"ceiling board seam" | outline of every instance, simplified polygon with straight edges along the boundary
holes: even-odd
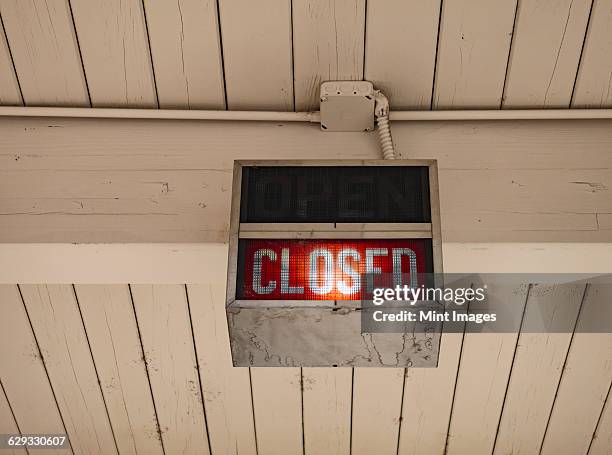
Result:
[[[48,383],[50,388],[56,405],[57,411],[63,426],[64,430],[68,437],[69,443],[70,451],[75,455],[74,449],[70,441],[70,437],[67,433],[64,417],[60,409],[55,391],[51,380],[48,371],[44,355],[42,353],[38,339],[37,339],[31,319],[27,309],[21,288],[19,284],[17,284],[17,289],[19,293],[32,335],[46,375]]]
[[[23,434],[18,422],[17,421],[15,414],[5,389],[3,385],[1,378],[0,381],[0,393],[4,395],[6,402],[16,427],[19,434]],[[24,448],[27,454],[29,454],[29,452],[28,447]]]
[[[248,367],[249,380],[249,384],[251,400],[251,406],[253,423],[255,450],[256,455],[259,455],[258,443],[257,432],[257,427],[255,417],[255,410],[253,394],[252,378],[251,371],[251,367]]]
[[[150,66],[155,92],[155,100],[158,110],[160,107],[159,100],[159,96],[156,78],[155,72],[154,63],[151,47],[150,36],[145,7],[144,0],[140,0],[139,3],[142,9],[142,14],[147,40],[147,45],[149,56]]]
[[[508,54],[506,67],[500,100],[499,109],[503,109],[506,95],[507,83],[510,70],[512,53],[513,47],[515,40],[515,34],[517,21],[519,10],[519,5],[521,0],[516,0],[514,17],[509,48],[508,49]]]
[[[162,449],[162,453],[166,455],[163,439],[161,432],[161,427],[152,387],[148,367],[148,363],[146,357],[137,315],[131,286],[132,285],[128,284],[128,289],[133,312],[140,349],[144,365],[151,398],[155,415],[155,418],[157,434]]]
[[[445,438],[444,449],[443,454],[446,455],[448,451],[449,438],[453,412],[454,410],[455,401],[457,390],[458,381],[462,359],[463,357],[463,352],[466,330],[466,324],[464,323],[462,335],[461,343],[455,376],[451,404],[449,412],[448,419],[447,428]],[[442,340],[441,338],[440,343],[441,347]],[[469,305],[468,307],[468,313],[469,311]]]
[[[293,0],[289,0],[289,8],[290,30],[291,52],[291,69],[292,73],[291,77],[292,89],[292,95],[293,105],[291,110],[295,112],[296,106],[295,85],[295,61],[294,36],[294,28],[293,5]]]
[[[301,418],[302,440],[302,455],[306,455],[305,448],[305,430],[304,425],[305,427],[304,408],[304,378],[303,369],[304,368],[300,367],[300,385],[301,407]]]
[[[554,411],[561,384],[566,370],[567,363],[572,347],[576,330],[581,317],[582,311],[589,287],[589,284],[586,284],[583,293],[579,308],[570,339],[563,364],[553,399],[553,402],[549,413],[539,449],[538,454],[541,455],[550,424],[551,419]]]
[[[190,330],[191,334],[191,340],[193,345],[196,368],[198,379],[200,391],[200,395],[204,420],[209,451],[208,454],[212,453],[210,438],[210,434],[208,424],[208,420],[206,410],[204,394],[204,390],[202,384],[202,378],[200,373],[200,369],[197,346],[195,339],[195,333],[193,327],[193,322],[191,312],[189,297],[187,285],[183,285],[186,301],[188,313]]]
[[[225,68],[225,58],[224,54],[222,33],[221,26],[221,20],[219,2],[218,0],[215,0],[215,4],[217,20],[217,32],[218,42],[220,61],[223,90],[223,96],[224,110],[228,110],[227,92],[227,88]]]
[[[197,373],[200,391],[200,395],[205,427],[208,446],[208,453],[212,455],[212,448],[210,440],[211,438],[208,423],[206,408],[205,404],[204,389],[202,385],[202,377],[200,371],[200,361],[199,363],[197,344],[195,338],[195,334],[193,326],[193,320],[191,312],[191,308],[188,289],[186,284],[183,285],[188,313],[189,322],[189,326],[191,334],[191,341],[193,345],[196,369]]]
[[[436,82],[437,84],[438,63],[440,40],[442,30],[443,14],[444,0],[440,0],[440,8],[438,18],[438,28],[436,42],[436,46],[434,58],[433,78],[432,80],[431,93],[430,106],[429,110],[434,110],[435,106],[435,100],[437,89]]]
[[[603,403],[602,408],[594,429],[592,435],[587,451],[586,450],[586,455],[590,454],[593,443],[596,438],[597,432],[607,406],[612,404],[612,402],[610,402],[612,394],[612,381],[611,381],[606,397]]]
[[[351,402],[350,411],[349,434],[349,454],[352,454],[353,426],[353,420],[354,398],[354,386],[355,368],[351,366]]]
[[[74,16],[72,8],[71,0],[67,0],[68,8],[69,8],[71,25],[74,31],[81,67],[82,72],[88,99],[89,107],[92,107],[91,97],[83,60],[81,47],[77,30],[76,25],[74,20]]]
[[[405,391],[406,379],[408,372],[408,368],[403,368],[402,387],[401,397],[400,402],[400,410],[398,426],[397,437],[396,451],[396,455],[399,455],[400,451],[400,444],[401,434],[403,419],[403,411],[404,407],[403,404],[405,396]],[[406,333],[403,334],[406,336]]]
[[[367,38],[367,34],[368,26],[367,28],[368,18],[368,0],[365,0],[364,5],[364,16],[363,27],[364,25],[363,32],[364,37],[363,40],[363,55],[361,67],[361,80],[365,80],[366,68],[366,60]]]
[[[507,381],[504,393],[504,396],[501,409],[499,415],[498,422],[493,443],[491,450],[491,454],[494,454],[498,438],[500,428],[509,388],[513,372],[521,334],[527,308],[529,302],[529,298],[530,292],[532,288],[532,284],[529,284],[526,294],[525,301],[516,339],[515,345],[511,362]]]
[[[2,16],[0,10],[0,24],[1,32],[3,33],[11,62],[18,88],[22,107],[24,104],[24,99],[20,81],[17,72],[10,44],[6,32],[3,21]]]
[[[74,284],[70,284],[78,312],[80,317],[81,323],[86,340],[91,360],[95,373],[98,386],[104,407],[115,446],[116,448],[117,454],[120,454],[119,446],[118,445],[117,440],[106,401],[106,398],[102,389],[102,385],[96,364],[94,359],[93,352],[91,348],[91,345],[80,306],[80,305]]]
[[[575,91],[581,70],[582,67],[584,50],[586,45],[591,25],[591,21],[594,4],[596,0],[591,0],[588,18],[582,45],[579,58],[575,76],[569,103],[569,106],[571,109],[574,104]]]

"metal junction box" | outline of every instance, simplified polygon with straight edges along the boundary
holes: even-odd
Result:
[[[365,366],[380,367],[437,366],[440,330],[433,325],[408,325],[398,333],[362,333],[363,285],[368,274],[391,274],[395,277],[413,279],[421,274],[442,273],[437,172],[436,161],[397,160],[391,161],[237,161],[234,166],[226,308],[234,366]]]
[[[374,112],[375,104],[373,83],[366,81],[331,81],[322,83],[320,91],[320,103],[321,129],[327,131],[335,131],[339,132],[354,131],[360,132],[365,131],[372,131],[374,127]]]

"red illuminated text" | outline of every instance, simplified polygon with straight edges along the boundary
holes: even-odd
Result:
[[[348,241],[316,240],[247,240],[244,250],[244,263],[241,298],[252,299],[266,299],[345,300],[360,299],[362,291],[362,275],[367,274],[392,274],[394,285],[408,284],[416,286],[417,274],[426,272],[425,265],[426,243],[418,240],[352,240]],[[407,277],[409,283],[404,283]]]

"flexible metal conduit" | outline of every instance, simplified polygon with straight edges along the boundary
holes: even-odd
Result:
[[[150,119],[197,120],[226,121],[300,122],[320,123],[319,111],[309,112],[240,111],[182,110],[146,109],[96,108],[44,107],[22,107],[0,106],[0,117],[46,117],[69,118]],[[462,110],[440,111],[391,111],[389,115],[389,121],[477,121],[500,120],[567,120],[590,119],[612,119],[612,109],[542,109],[538,110]]]

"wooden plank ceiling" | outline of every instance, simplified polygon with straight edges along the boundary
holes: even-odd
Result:
[[[514,321],[512,333],[444,333],[438,368],[421,369],[331,368],[235,368],[231,366],[222,284],[172,285],[0,285],[2,312],[0,320],[0,429],[5,432],[68,433],[72,449],[52,453],[188,454],[343,455],[355,454],[402,455],[528,454],[607,455],[612,448],[610,389],[612,381],[611,285],[570,283],[555,286],[505,284],[489,292],[491,305]],[[544,322],[558,333],[533,333]],[[595,324],[606,333],[586,333]]]
[[[537,108],[612,107],[610,84],[612,72],[612,0],[260,0],[178,0],[174,2],[134,0],[0,0],[0,104],[4,105],[259,110],[317,110],[319,83],[328,80],[370,80],[387,93],[394,109]]]
[[[609,288],[561,288],[555,298],[532,288],[507,289],[498,303],[516,307],[516,325],[527,324],[543,309],[570,329],[561,334],[489,334],[486,342],[476,334],[444,334],[438,369],[237,369],[231,367],[221,283],[194,285],[0,285],[0,432],[69,433],[73,449],[61,453],[87,453],[338,454],[497,454],[516,453],[609,455],[612,444],[612,400],[608,398],[612,375],[610,334],[571,333],[574,327],[602,312],[600,306],[611,299]],[[394,109],[612,107],[612,0],[176,0],[0,0],[0,105],[259,110],[317,110],[319,83],[335,79],[371,80],[388,95]],[[37,163],[26,171],[35,183],[24,190],[22,173],[3,176],[5,187],[20,188],[19,195],[5,191],[3,204],[18,214],[39,195],[72,205],[91,184],[101,188],[89,201],[99,213],[117,212],[116,185],[121,193],[137,181],[136,202],[156,203],[151,190],[180,201],[176,188],[196,197],[183,224],[161,212],[148,219],[126,204],[125,217],[112,215],[114,226],[97,221],[102,237],[125,229],[126,217],[140,216],[137,241],[147,229],[168,232],[202,225],[201,189],[213,195],[206,200],[215,220],[225,221],[224,160],[244,153],[244,144],[229,156],[224,125],[202,131],[209,143],[186,138],[181,124],[173,135],[152,133],[147,128],[123,129],[111,122],[107,129],[92,130],[78,151],[46,126],[26,140],[14,133],[3,136],[12,149],[2,155],[4,171],[15,170],[30,140],[58,152],[23,158]],[[515,127],[505,124],[481,135],[461,130],[456,136],[460,155],[447,154],[435,140],[437,125],[399,128],[397,138],[411,155],[416,148],[447,163],[444,197],[475,226],[491,214],[475,215],[488,201],[463,197],[494,181],[507,196],[507,217],[495,223],[521,232],[537,218],[542,235],[554,239],[548,227],[587,231],[609,225],[609,198],[597,189],[578,192],[577,188],[608,177],[596,169],[576,170],[574,148],[582,147],[593,167],[609,168],[608,138],[596,124],[589,147],[562,128],[553,127],[530,134],[533,154],[515,144]],[[373,137],[313,139],[296,126],[288,133],[275,133],[274,143],[305,155],[313,147],[347,149],[346,155],[371,156]],[[277,154],[251,125],[234,135],[247,141],[252,155]],[[104,169],[75,188],[57,176],[57,169],[79,173]],[[216,225],[185,240],[224,241],[225,227]],[[571,168],[565,181],[541,170],[549,166],[554,152],[557,165]],[[514,197],[514,187],[533,199],[532,213],[518,213],[527,200]],[[69,226],[56,223],[59,234],[76,237],[73,217]],[[546,199],[535,197],[543,175],[551,190]],[[558,213],[543,213],[537,202],[548,203],[554,195]],[[55,206],[39,210],[52,217],[71,210]],[[38,220],[17,224],[21,233],[38,228]],[[465,158],[487,169],[465,170]],[[128,170],[151,168],[144,180]],[[512,167],[522,167],[527,153],[530,168],[509,172]],[[186,178],[186,171],[206,172],[206,176]],[[501,147],[490,151],[490,143],[501,138]],[[481,240],[482,227],[471,228]],[[577,204],[587,213],[573,213]]]

